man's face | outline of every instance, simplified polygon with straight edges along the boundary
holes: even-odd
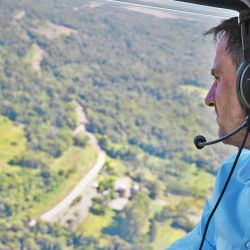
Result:
[[[236,89],[236,68],[232,61],[231,57],[226,50],[227,42],[227,37],[222,37],[217,45],[216,54],[213,67],[211,72],[214,77],[214,81],[205,99],[205,103],[209,106],[213,106],[215,108],[216,116],[216,121],[218,125],[219,129],[219,136],[222,136],[229,132],[233,130],[244,122],[245,118],[245,113],[238,100]],[[239,146],[242,140],[242,133],[239,133],[225,141],[225,143],[234,145]]]

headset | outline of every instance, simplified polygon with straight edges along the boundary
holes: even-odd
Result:
[[[202,239],[200,243],[199,250],[202,250],[208,229],[210,222],[220,203],[226,190],[232,176],[236,167],[237,163],[245,144],[247,140],[250,129],[250,1],[242,0],[249,8],[244,7],[244,9],[239,9],[239,24],[241,27],[242,49],[242,62],[237,71],[236,82],[236,88],[239,101],[245,111],[246,115],[246,119],[244,123],[240,126],[234,130],[230,132],[224,136],[215,140],[206,142],[205,136],[199,135],[194,138],[194,144],[199,150],[205,146],[214,144],[223,141],[228,138],[234,135],[240,131],[244,128],[246,128],[246,132],[243,140],[239,148],[238,154],[235,159],[229,174],[223,187],[221,193],[214,206],[207,220],[202,237]],[[237,4],[242,4],[239,0]],[[232,4],[232,2],[228,1],[228,3]],[[203,2],[200,0],[196,1],[199,2]],[[206,1],[209,2],[211,2],[211,0]]]
[[[194,139],[194,143],[197,149],[201,149],[205,146],[214,144],[225,140],[230,137],[234,135],[247,126],[250,130],[250,122],[248,122],[250,115],[250,8],[246,9],[240,10],[239,19],[239,24],[241,27],[242,49],[242,62],[239,67],[237,71],[236,82],[236,89],[239,101],[245,111],[247,117],[245,122],[239,127],[220,138],[207,142],[205,137],[201,135],[196,136]]]
[[[240,11],[239,19],[239,23],[241,27],[242,47],[243,61],[239,68],[237,72],[237,76],[236,87],[239,100],[246,112],[249,116],[250,110],[250,9],[245,9]]]

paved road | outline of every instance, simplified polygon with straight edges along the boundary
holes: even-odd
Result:
[[[73,201],[89,186],[96,177],[99,172],[103,166],[105,162],[105,156],[106,156],[104,152],[100,152],[97,163],[95,165],[89,172],[74,189],[68,196],[53,208],[41,216],[42,219],[51,222],[55,221],[63,212],[64,210],[68,208]]]

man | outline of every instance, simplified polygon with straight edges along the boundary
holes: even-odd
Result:
[[[214,60],[214,64],[211,72],[214,78],[214,81],[205,99],[205,103],[209,106],[214,107],[216,114],[216,119],[219,129],[219,136],[222,136],[240,126],[245,120],[245,112],[238,100],[236,88],[236,76],[237,70],[242,60],[242,49],[240,25],[237,18],[232,18],[222,22],[221,24],[209,30],[206,34],[213,34],[217,43],[216,55]],[[220,250],[227,250],[250,249],[250,154],[248,150],[243,150],[233,175],[222,199],[210,223],[202,250],[209,250],[213,249]],[[214,191],[210,200],[206,202],[200,222],[189,234],[169,247],[168,250],[198,250],[201,242],[207,220],[221,192],[226,179],[232,166],[236,156],[233,155],[220,166],[216,180]],[[244,130],[229,138],[224,143],[233,145],[239,147],[247,130]],[[246,149],[250,147],[250,137],[245,145]]]

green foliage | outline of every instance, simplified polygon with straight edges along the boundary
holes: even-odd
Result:
[[[87,145],[88,141],[88,139],[84,133],[79,133],[75,135],[73,139],[75,147],[76,146],[81,147],[85,147]]]
[[[35,155],[34,152],[26,152],[23,155],[12,158],[8,163],[11,165],[17,165],[21,167],[31,168],[33,169],[44,168],[49,167],[45,164],[47,163],[42,162],[42,161],[39,156]]]
[[[156,237],[157,227],[156,221],[154,219],[150,219],[150,225],[148,235],[149,233],[149,239],[152,243],[154,241]]]
[[[116,238],[106,240],[111,243],[101,248],[97,241],[108,234],[99,227],[98,240],[72,234],[54,226],[39,224],[35,229],[27,228],[26,224],[21,223],[18,227],[4,226],[0,233],[0,249],[125,249],[152,249],[149,240],[159,242],[158,232],[166,233],[157,224],[168,223],[171,218],[174,224],[166,224],[168,235],[167,244],[184,234],[182,229],[188,230],[192,227],[183,215],[185,209],[189,209],[194,202],[178,203],[178,198],[193,196],[200,201],[205,198],[207,190],[211,189],[211,183],[219,162],[229,153],[221,146],[206,149],[206,154],[194,150],[192,139],[198,132],[203,133],[212,138],[216,135],[216,127],[212,122],[212,113],[207,111],[203,103],[204,90],[209,82],[208,76],[213,48],[201,35],[214,21],[201,20],[197,22],[190,19],[163,19],[121,8],[103,5],[92,8],[84,4],[67,0],[55,1],[14,0],[1,2],[0,47],[0,110],[1,115],[0,124],[1,135],[0,140],[0,217],[3,223],[40,213],[46,207],[51,205],[51,200],[58,203],[64,190],[72,189],[88,165],[96,160],[96,155],[81,134],[73,136],[78,120],[75,114],[75,100],[83,106],[89,120],[87,131],[95,133],[100,145],[112,159],[106,165],[105,172],[113,177],[127,174],[145,191],[136,195],[125,210],[102,224],[103,228],[110,227],[111,222],[118,222]],[[149,213],[150,204],[157,204],[158,199],[169,200],[171,196],[176,197],[171,209],[162,213],[157,219]],[[98,220],[105,220],[107,213],[102,201],[94,201],[94,209],[99,213]],[[99,190],[112,189],[113,181],[109,179],[100,184]],[[17,18],[24,10],[24,17]],[[119,164],[117,160],[126,161]]]
[[[0,123],[1,129],[4,133],[0,140],[2,161],[0,176],[0,187],[1,191],[0,208],[0,218],[11,218],[12,221],[25,214],[31,216],[30,211],[37,211],[38,207],[43,207],[56,195],[60,198],[57,194],[65,189],[65,183],[70,186],[74,185],[79,179],[79,173],[85,170],[90,161],[96,158],[96,154],[92,148],[86,146],[85,151],[78,147],[70,147],[60,158],[54,159],[44,152],[27,150],[25,152],[26,144],[25,135],[22,126],[14,124],[5,118],[2,118]]]
[[[100,216],[101,215],[95,215],[94,213],[90,213],[82,225],[79,227],[78,232],[82,233],[86,236],[94,237],[95,238],[100,239],[101,237],[105,240],[105,236],[103,234],[103,229],[109,227],[110,227],[113,222],[112,218],[115,216],[115,212],[113,210],[107,209],[106,209],[104,214]]]
[[[143,228],[147,225],[149,209],[149,201],[147,197],[143,194],[138,194],[134,199],[132,203],[128,206],[124,212],[123,216],[121,217],[121,221],[119,226],[120,228],[119,234],[120,234],[122,238],[129,242],[136,243],[140,242],[143,235]]]
[[[1,165],[7,164],[12,158],[16,157],[24,151],[25,151],[27,143],[22,127],[15,124],[5,117],[0,116],[0,128],[1,132],[0,143],[0,151]]]
[[[102,198],[96,197],[92,199],[92,203],[91,210],[90,210],[93,214],[98,215],[104,215],[105,211],[105,207],[104,200]]]
[[[67,231],[64,229],[55,225],[50,225],[39,222],[33,227],[28,226],[28,221],[11,224],[5,224],[1,222],[0,239],[1,239],[0,244],[1,249],[6,250],[22,249],[33,250],[58,250],[62,249],[69,250],[76,249],[81,250],[85,249],[94,250],[100,249],[95,239],[81,236],[71,232]]]
[[[194,226],[189,220],[186,216],[178,216],[172,223],[172,227],[177,228],[179,228],[187,232],[189,232]]]
[[[98,192],[108,191],[109,190],[113,190],[114,188],[114,178],[110,177],[107,177],[105,178],[99,182],[99,184],[97,188]]]

